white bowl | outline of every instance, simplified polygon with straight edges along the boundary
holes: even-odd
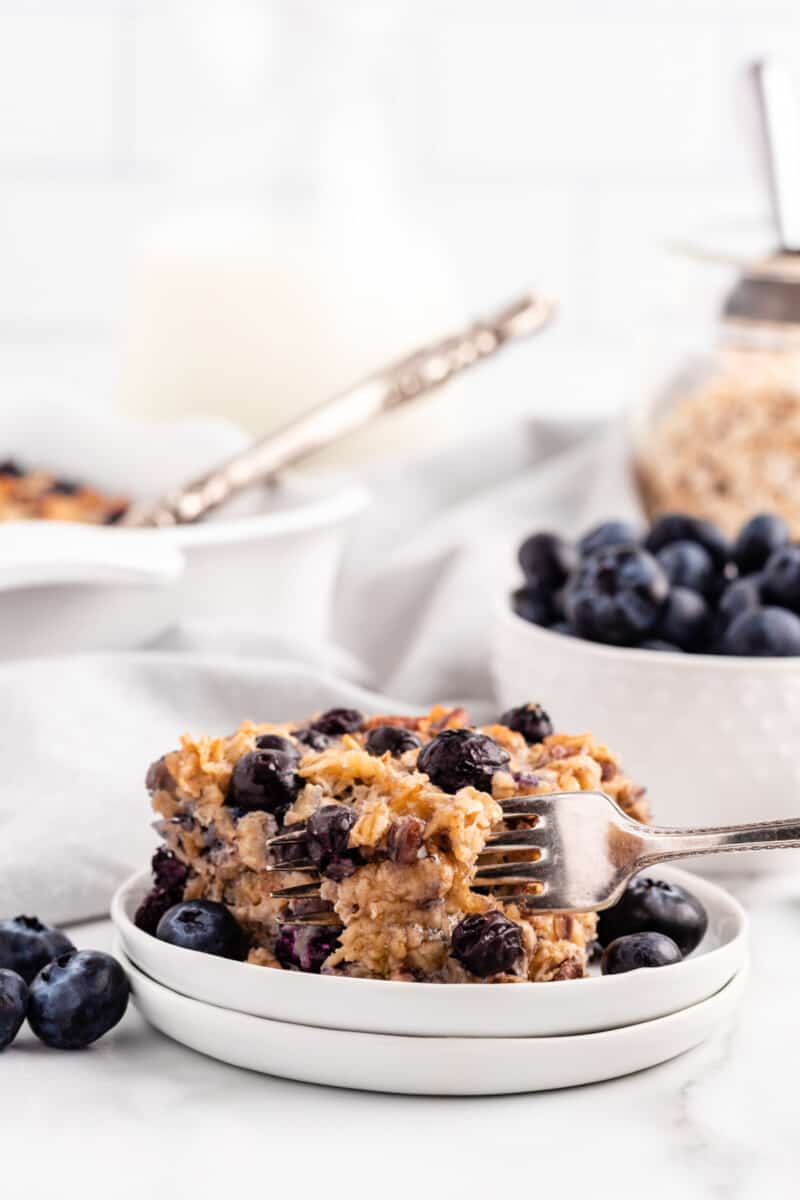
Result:
[[[624,975],[540,984],[523,983],[505,986],[470,984],[446,985],[342,978],[276,970],[227,960],[175,947],[141,931],[131,922],[136,908],[150,886],[149,874],[137,874],[117,891],[110,912],[126,954],[140,968],[168,989],[207,1003],[256,1016],[335,1029],[399,1035],[481,1037],[502,1038],[582,1034],[652,1020],[704,1000],[719,990],[742,968],[747,956],[747,917],[739,904],[718,886],[684,872],[668,869],[652,872],[690,888],[707,908],[710,926],[701,946],[683,962],[656,970],[642,970]]]
[[[212,619],[231,628],[255,626],[266,635],[291,635],[311,644],[324,641],[329,631],[332,594],[347,527],[369,498],[363,488],[328,476],[289,476],[279,489],[251,494],[197,525],[160,530],[83,529],[81,547],[72,554],[76,530],[59,524],[62,553],[26,557],[28,572],[0,570],[0,656],[133,647],[149,641],[180,620]],[[151,499],[213,467],[246,444],[247,436],[227,422],[198,419],[150,424],[115,414],[83,414],[56,406],[11,405],[0,415],[0,454],[137,499]],[[0,563],[10,566],[13,542],[19,546],[22,525],[11,531],[0,523]],[[120,570],[117,559],[130,561],[133,570]]]
[[[255,1017],[187,998],[148,978],[116,945],[114,950],[128,973],[135,1005],[146,1020],[175,1041],[224,1062],[247,1069],[311,1083],[400,1094],[457,1095],[487,1095],[542,1091],[611,1079],[667,1061],[697,1045],[730,1024],[747,985],[744,969],[713,996],[671,1015],[609,1031],[566,1037],[519,1038],[407,1037],[334,1030]]]
[[[497,614],[493,633],[492,668],[500,709],[530,700],[542,702],[558,730],[590,731],[619,754],[624,771],[648,788],[656,823],[688,827],[741,823],[798,816],[800,800],[800,658],[772,659],[693,655],[606,646],[558,634],[522,620],[504,602]],[[703,871],[768,865],[778,870],[777,851],[703,859]],[[797,866],[785,851],[783,865]]]

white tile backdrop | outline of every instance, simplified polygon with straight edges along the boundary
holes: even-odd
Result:
[[[634,363],[663,331],[679,340],[695,316],[661,246],[662,239],[764,217],[765,202],[755,170],[742,72],[748,58],[774,49],[800,66],[800,4],[792,0],[335,0],[0,0],[0,394],[24,390],[111,404],[120,390],[118,347],[130,277],[143,238],[166,217],[190,211],[196,194],[214,193],[231,160],[246,161],[281,211],[315,213],[327,179],[357,150],[437,241],[467,310],[476,311],[530,280],[548,286],[563,298],[561,327],[539,349],[535,374],[508,378],[524,403],[580,408],[613,403],[634,384]]]

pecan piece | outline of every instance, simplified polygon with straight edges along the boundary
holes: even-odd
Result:
[[[425,822],[413,816],[402,819],[391,826],[387,838],[387,852],[391,860],[402,865],[410,865],[417,861],[419,851],[422,845],[425,827]]]

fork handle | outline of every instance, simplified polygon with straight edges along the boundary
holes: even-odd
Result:
[[[648,827],[641,836],[640,865],[645,866],[672,859],[691,856],[754,850],[800,848],[800,817],[786,820],[764,822],[726,827],[684,830],[656,827]]]

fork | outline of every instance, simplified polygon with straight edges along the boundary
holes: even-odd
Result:
[[[617,902],[630,879],[643,869],[664,861],[699,855],[767,849],[800,848],[800,818],[717,828],[681,829],[644,825],[627,816],[611,798],[600,791],[576,791],[516,797],[500,801],[504,822],[534,822],[533,827],[505,829],[491,835],[477,861],[472,889],[523,905],[530,912],[578,912],[603,910]],[[310,877],[305,884],[271,891],[270,898],[313,902],[320,899],[320,877],[316,866],[308,857],[268,869],[278,872],[298,871]],[[305,836],[302,824],[267,841],[268,847],[302,848]],[[306,924],[314,922],[330,910],[311,908],[286,923]],[[525,861],[496,861],[495,855],[531,850],[534,857]]]

